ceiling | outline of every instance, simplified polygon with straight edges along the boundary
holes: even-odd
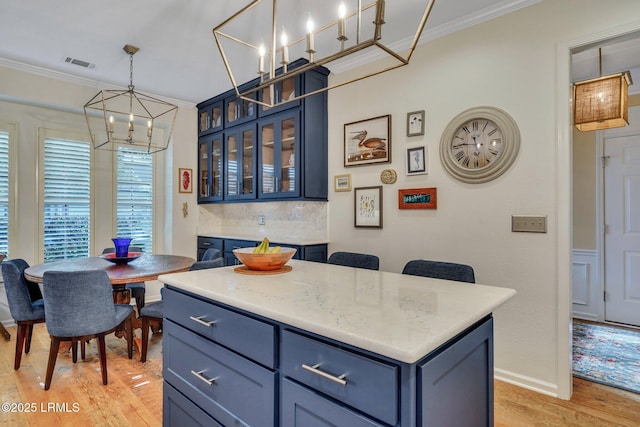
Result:
[[[65,0],[63,12],[60,3],[49,0],[5,1],[0,16],[0,64],[66,79],[78,80],[98,88],[108,84],[123,88],[129,84],[130,59],[122,48],[127,43],[141,48],[134,56],[133,81],[138,91],[192,104],[205,100],[232,87],[215,43],[211,30],[250,1],[172,0],[113,0],[106,2],[79,0]],[[541,0],[436,0],[421,39],[423,43],[536,3]],[[394,21],[405,27],[415,13],[403,16],[410,6],[424,7],[426,0],[387,0],[383,41],[388,45],[407,37],[392,30]],[[587,50],[576,55],[573,67],[583,75],[593,74],[590,68],[594,56]],[[236,76],[240,83],[256,76],[257,58],[248,57],[240,68],[246,73]],[[627,65],[625,69],[640,68],[640,54],[626,55],[625,49],[638,49],[635,42],[623,41],[630,46],[616,52],[614,56],[633,60],[638,63]],[[282,2],[293,1],[291,8],[304,15],[302,4],[309,0],[278,0]],[[322,0],[323,9],[332,10],[340,0]],[[87,68],[66,62],[68,57],[92,64]],[[606,55],[607,68],[614,65],[613,48]],[[256,25],[245,25],[244,29],[255,30]],[[344,0],[348,7],[355,0]]]

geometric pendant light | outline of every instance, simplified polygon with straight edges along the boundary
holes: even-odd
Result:
[[[178,108],[177,106],[134,90],[133,79],[133,55],[140,49],[130,45],[125,45],[123,49],[130,57],[130,83],[127,90],[102,90],[84,105],[84,112],[94,149],[110,150],[127,149],[152,153],[166,150],[172,137]],[[102,124],[92,126],[91,116],[100,115]]]
[[[574,83],[574,126],[581,131],[588,131],[622,127],[628,124],[628,86],[632,83],[629,71]],[[600,48],[600,75],[602,75],[602,61]]]

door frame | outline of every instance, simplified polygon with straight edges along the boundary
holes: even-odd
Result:
[[[556,239],[557,256],[558,260],[556,274],[557,290],[557,396],[562,399],[570,399],[572,392],[572,257],[572,216],[573,212],[572,201],[572,110],[571,56],[573,50],[620,36],[640,31],[640,21],[634,23],[579,37],[580,38],[559,41],[556,46],[556,118],[557,134],[556,191],[557,225],[558,232]]]

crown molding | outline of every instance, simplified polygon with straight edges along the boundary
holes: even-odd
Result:
[[[532,5],[538,3],[543,0],[506,0],[495,5],[435,27],[430,29],[425,29],[422,34],[419,40],[418,45],[426,43],[493,19]],[[389,55],[380,49],[376,49],[376,51],[358,55],[354,58],[346,58],[335,62],[328,67],[333,74],[338,74],[389,56]],[[414,37],[412,36],[388,45],[387,46],[394,51],[399,52],[409,48]]]
[[[76,76],[62,72],[5,58],[0,57],[0,66],[19,71],[33,74],[44,77],[50,78],[68,83],[74,84],[97,89],[95,90],[108,89],[121,89],[124,87],[83,77]],[[147,92],[145,94],[156,97],[176,105],[180,108],[191,109],[196,109],[196,104],[192,102],[172,98]]]

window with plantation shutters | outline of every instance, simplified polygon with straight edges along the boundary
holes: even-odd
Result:
[[[43,210],[44,226],[44,261],[49,262],[63,259],[89,256],[90,240],[91,197],[90,154],[90,146],[88,142],[49,138],[44,138]]]
[[[9,247],[8,237],[9,221],[9,133],[7,132],[0,131],[0,252],[8,255]]]
[[[152,252],[153,248],[153,160],[152,156],[144,151],[123,150],[119,149],[117,153],[117,208],[116,217],[117,235],[121,237],[129,237],[133,239],[130,245],[142,247],[144,252]]]

